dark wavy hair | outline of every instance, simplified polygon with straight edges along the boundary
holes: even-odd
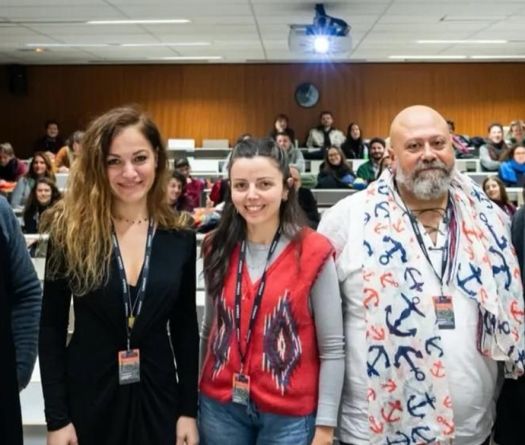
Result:
[[[214,298],[219,295],[223,287],[224,280],[228,270],[231,255],[235,247],[246,238],[246,223],[244,219],[236,210],[231,197],[231,193],[227,193],[223,213],[217,229],[210,233],[204,241],[202,250],[204,259],[204,277],[208,293]],[[228,169],[228,177],[231,178],[231,169],[236,160],[240,158],[253,158],[257,156],[266,157],[270,159],[283,175],[283,187],[288,190],[288,198],[280,203],[279,218],[281,233],[288,238],[294,240],[300,235],[302,227],[306,226],[304,214],[299,206],[295,189],[289,184],[290,172],[286,154],[276,145],[274,140],[269,139],[252,139],[240,142],[234,147]]]
[[[58,189],[55,183],[55,181],[50,178],[44,176],[37,179],[33,188],[32,188],[27,200],[24,210],[23,215],[24,218],[28,218],[36,213],[41,206],[37,198],[37,189],[39,184],[45,184],[49,186],[51,190],[50,202],[44,207],[49,208],[62,198],[62,194]]]

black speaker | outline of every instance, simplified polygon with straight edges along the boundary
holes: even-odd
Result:
[[[7,68],[8,89],[11,94],[18,96],[22,96],[27,94],[27,76],[26,67],[23,65],[15,65],[7,65],[6,70]]]

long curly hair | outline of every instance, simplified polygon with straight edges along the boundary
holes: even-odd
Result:
[[[125,128],[136,127],[149,142],[157,156],[157,163],[154,182],[148,193],[148,213],[158,226],[171,229],[183,229],[187,226],[177,213],[172,212],[166,200],[167,168],[167,159],[166,152],[159,130],[151,118],[136,107],[126,106],[108,111],[91,122],[83,138],[83,147],[71,168],[64,199],[56,204],[50,212],[46,212],[45,217],[41,224],[41,231],[49,233],[52,248],[48,260],[47,274],[52,278],[66,277],[74,294],[83,295],[100,286],[107,281],[112,253],[112,221],[111,217],[112,195],[106,171],[106,161],[112,142]]]

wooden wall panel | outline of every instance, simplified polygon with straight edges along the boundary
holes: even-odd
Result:
[[[12,96],[7,90],[7,82],[0,84],[0,99],[2,114],[0,121],[0,140],[10,140],[21,155],[30,154],[33,141],[42,133],[42,125],[46,118],[53,117],[59,120],[64,135],[78,128],[83,128],[96,115],[114,106],[136,102],[152,114],[165,137],[195,138],[198,146],[204,138],[227,138],[232,142],[244,131],[258,136],[267,135],[274,117],[279,111],[288,114],[299,139],[304,140],[309,128],[317,123],[318,115],[324,109],[333,110],[338,128],[345,130],[349,122],[358,120],[366,136],[387,135],[390,121],[403,107],[417,103],[428,104],[454,120],[460,132],[475,135],[485,135],[487,124],[495,120],[507,123],[514,118],[525,118],[525,90],[522,86],[525,75],[525,63],[485,64],[302,64],[181,65],[27,66],[28,94],[23,97]],[[305,109],[296,106],[293,96],[296,86],[305,81],[315,82],[322,96],[315,108]]]

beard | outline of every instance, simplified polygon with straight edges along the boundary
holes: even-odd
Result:
[[[452,179],[453,166],[449,167],[443,162],[437,159],[431,162],[423,161],[419,161],[416,165],[414,170],[406,175],[399,166],[396,170],[395,178],[398,183],[408,190],[417,198],[421,200],[430,200],[439,198],[448,192]]]

